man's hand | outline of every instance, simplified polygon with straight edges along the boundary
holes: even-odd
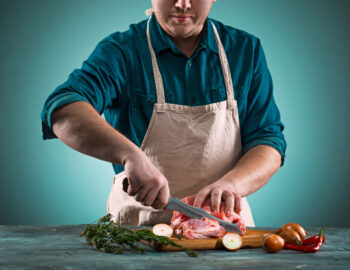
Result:
[[[151,206],[156,209],[161,209],[168,203],[169,199],[169,188],[167,180],[161,173],[152,163],[146,155],[141,151],[136,152],[138,153],[130,155],[126,158],[124,163],[126,176],[128,178],[129,184],[127,192],[130,196],[134,196],[134,199],[139,202],[146,206]]]
[[[194,202],[194,206],[201,207],[206,198],[210,196],[211,200],[211,206],[213,211],[219,211],[221,202],[224,201],[226,205],[225,211],[227,215],[233,208],[236,213],[240,213],[241,209],[241,197],[245,197],[255,192],[268,182],[272,175],[277,171],[281,164],[281,156],[279,152],[270,146],[263,145],[259,145],[250,149],[238,162],[234,168],[217,181],[199,191]]]
[[[214,212],[219,212],[220,210],[221,202],[224,201],[225,203],[225,214],[228,215],[233,214],[233,210],[234,211],[239,214],[241,210],[241,198],[238,194],[232,182],[228,175],[226,175],[220,179],[212,184],[207,186],[198,192],[195,198],[194,202],[194,206],[201,208],[203,204],[207,197],[210,197],[211,205],[211,210]]]

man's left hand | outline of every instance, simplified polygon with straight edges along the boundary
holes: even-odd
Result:
[[[219,212],[220,210],[221,202],[224,201],[225,203],[225,214],[228,215],[233,214],[233,210],[234,211],[239,214],[241,210],[241,196],[237,192],[232,180],[227,174],[224,177],[200,190],[197,194],[194,201],[194,206],[201,208],[203,204],[207,197],[210,197],[211,207],[212,212]]]

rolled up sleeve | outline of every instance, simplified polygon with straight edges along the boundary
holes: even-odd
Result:
[[[107,37],[99,43],[86,61],[84,61],[80,69],[75,69],[69,76],[66,82],[57,87],[49,96],[45,102],[41,113],[42,127],[42,139],[48,139],[57,138],[52,129],[51,116],[54,110],[73,102],[80,101],[84,101],[90,103],[96,110],[99,114],[103,114],[104,110],[109,107],[120,95],[126,80],[125,61],[125,57],[120,48]]]
[[[280,113],[275,102],[273,95],[273,85],[271,76],[269,71],[267,65],[263,49],[258,38],[254,53],[254,64],[251,87],[250,88],[247,99],[247,111],[245,120],[242,126],[242,135],[243,155],[252,148],[258,145],[267,145],[272,147],[278,151],[281,155],[281,167],[284,164],[286,148],[286,142],[283,134],[284,126],[280,119]]]

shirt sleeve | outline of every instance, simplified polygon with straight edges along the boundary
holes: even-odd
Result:
[[[51,115],[54,110],[73,102],[80,101],[84,101],[90,103],[100,115],[117,100],[125,84],[126,80],[125,56],[119,46],[108,36],[98,44],[87,60],[84,61],[80,69],[75,69],[69,76],[66,82],[57,87],[49,96],[45,102],[41,113],[42,127],[42,139],[48,139],[57,138],[52,129],[51,120]]]
[[[280,114],[273,96],[273,83],[266,61],[264,52],[259,39],[257,39],[257,43],[254,52],[254,61],[251,87],[248,94],[247,101],[247,114],[242,129],[242,140],[243,154],[255,146],[260,145],[267,145],[276,149],[281,155],[281,166],[283,166],[286,149],[286,142],[283,134],[284,126],[280,119]]]

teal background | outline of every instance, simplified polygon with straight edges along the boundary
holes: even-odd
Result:
[[[150,1],[140,0],[119,1],[115,0],[55,0],[0,0],[0,121],[1,125],[0,142],[0,224],[23,224],[44,225],[83,224],[91,222],[106,214],[106,203],[112,183],[113,171],[110,164],[79,153],[71,149],[58,140],[42,141],[40,114],[45,99],[54,88],[63,82],[74,68],[79,68],[101,39],[113,32],[126,30],[129,24],[145,19],[144,10],[150,7]],[[287,222],[296,222],[306,226],[350,226],[350,215],[348,215],[350,186],[348,157],[350,148],[349,119],[350,76],[349,56],[350,34],[347,17],[350,12],[350,1],[332,0],[219,0],[214,5],[210,15],[226,24],[242,29],[260,37],[274,81],[276,102],[280,109],[288,145],[285,165],[272,178],[270,182],[249,198],[257,226],[280,226]]]

